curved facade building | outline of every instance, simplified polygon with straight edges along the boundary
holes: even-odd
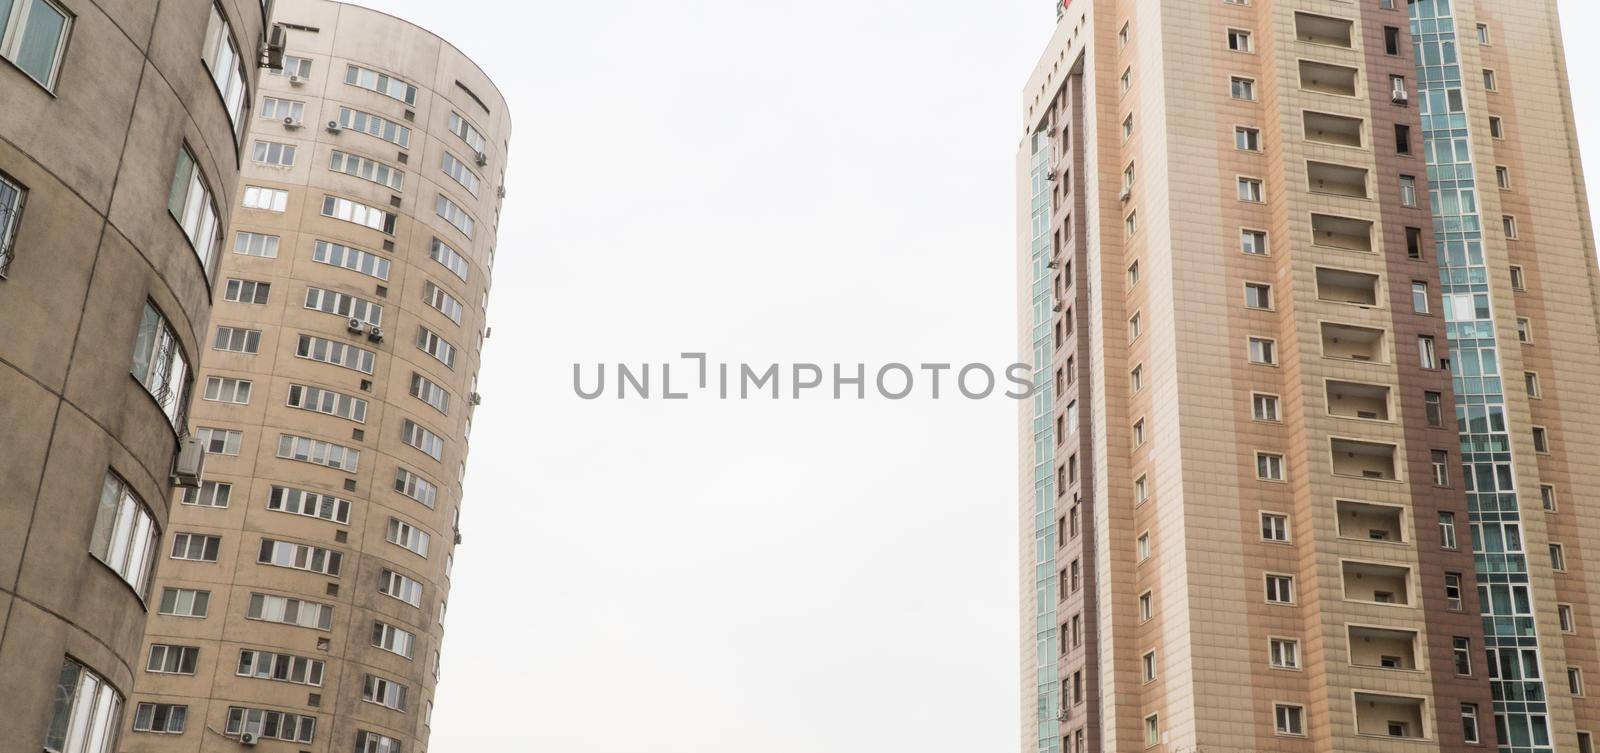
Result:
[[[284,71],[263,76],[245,144],[245,164],[218,276],[218,303],[197,377],[191,428],[208,446],[205,483],[175,503],[156,590],[167,607],[150,619],[128,752],[234,750],[253,739],[269,750],[418,752],[426,747],[446,606],[494,247],[509,126],[506,105],[487,76],[458,50],[424,30],[379,12],[332,2],[293,0],[275,6],[273,21],[288,30]]]
[[[0,657],[0,752],[108,753],[131,718],[132,685],[144,662],[141,643],[146,617],[158,605],[150,581],[159,538],[167,528],[172,470],[212,302],[212,284],[242,158],[241,135],[249,114],[264,23],[264,7],[254,0],[137,0],[107,4],[76,0],[0,0],[0,428]]]

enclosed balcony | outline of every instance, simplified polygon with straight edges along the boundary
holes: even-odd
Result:
[[[1353,30],[1353,21],[1305,12],[1295,12],[1296,39],[1302,42],[1348,48],[1352,48]]]
[[[1346,600],[1405,606],[1412,605],[1409,568],[1375,563],[1344,561],[1342,567],[1344,594]]]
[[[1357,734],[1364,735],[1417,740],[1428,739],[1426,724],[1425,699],[1366,692],[1356,692],[1354,700],[1355,704]]]
[[[1373,222],[1361,219],[1319,214],[1313,214],[1311,218],[1313,239],[1315,245],[1365,253],[1371,253],[1373,249],[1372,233],[1373,229]]]
[[[1337,417],[1379,421],[1390,421],[1390,387],[1382,385],[1331,380],[1326,383],[1326,395],[1329,414]]]
[[[1378,306],[1380,275],[1332,268],[1318,267],[1316,271],[1317,293],[1319,300],[1368,307]]]
[[[1308,189],[1314,193],[1364,199],[1368,197],[1368,171],[1364,168],[1321,162],[1307,161]]]
[[[1366,362],[1382,363],[1387,361],[1386,334],[1384,330],[1352,325],[1325,322],[1321,326],[1323,355],[1328,358],[1352,360]]]
[[[1300,60],[1299,66],[1301,89],[1327,94],[1352,97],[1356,96],[1358,70],[1354,68],[1309,60]]]
[[[1364,124],[1363,119],[1309,111],[1304,111],[1303,119],[1305,138],[1309,141],[1351,147],[1363,147]]]
[[[1417,651],[1418,634],[1414,631],[1350,625],[1348,629],[1348,635],[1351,665],[1381,669],[1418,670]]]
[[[1395,543],[1404,543],[1407,539],[1402,508],[1394,506],[1374,504],[1350,500],[1337,500],[1336,505],[1338,535],[1342,538]]]

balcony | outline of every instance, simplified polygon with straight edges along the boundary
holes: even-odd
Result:
[[[1353,48],[1353,21],[1305,12],[1295,12],[1296,39],[1301,42],[1346,48]]]
[[[1348,629],[1350,664],[1361,667],[1414,671],[1418,669],[1417,656],[1417,646],[1418,634],[1414,631],[1350,625]]]
[[[1396,543],[1404,543],[1407,539],[1402,508],[1395,506],[1374,504],[1350,500],[1337,500],[1336,507],[1338,534],[1339,538]]]
[[[1323,322],[1321,326],[1321,333],[1323,356],[1327,358],[1377,363],[1387,363],[1386,333],[1384,330],[1352,325]]]
[[[1337,476],[1387,481],[1398,481],[1396,461],[1396,445],[1333,437],[1330,441],[1333,474]]]
[[[1377,307],[1379,299],[1379,287],[1381,279],[1379,275],[1332,268],[1318,267],[1316,270],[1317,298],[1322,301],[1353,305],[1369,308]]]
[[[1309,111],[1303,111],[1303,121],[1305,137],[1308,141],[1342,146],[1359,148],[1363,146],[1363,137],[1364,123],[1362,119]]]
[[[1398,566],[1364,562],[1343,561],[1341,565],[1345,600],[1389,605],[1408,606],[1412,605],[1409,568]]]
[[[1336,417],[1376,421],[1390,421],[1390,387],[1381,385],[1331,380],[1326,383],[1326,395],[1329,414]]]
[[[1314,193],[1352,198],[1365,199],[1369,197],[1368,184],[1368,172],[1365,168],[1311,161],[1307,161],[1308,189]]]
[[[1357,734],[1363,735],[1418,740],[1428,739],[1428,733],[1424,723],[1425,717],[1425,699],[1366,692],[1358,692],[1354,695]]]
[[[1340,96],[1353,97],[1357,95],[1357,82],[1358,72],[1356,68],[1308,60],[1300,60],[1299,67],[1301,88],[1308,91]]]
[[[1365,253],[1373,253],[1372,235],[1373,222],[1366,220],[1313,213],[1312,218],[1312,240],[1314,245]]]

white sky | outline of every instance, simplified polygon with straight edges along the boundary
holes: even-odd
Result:
[[[1013,161],[1020,134],[1019,91],[1054,23],[1047,0],[814,0],[800,4],[733,0],[498,1],[362,0],[449,38],[488,70],[512,103],[515,130],[478,413],[431,752],[516,751],[564,753],[837,753],[1014,751],[1018,738],[1015,404],[1008,400],[817,401],[579,401],[571,390],[571,363],[658,361],[697,349],[720,361],[1010,362],[1014,360]],[[1568,47],[1585,154],[1600,154],[1600,45]],[[1567,31],[1600,25],[1600,6],[1581,0],[1560,0]]]

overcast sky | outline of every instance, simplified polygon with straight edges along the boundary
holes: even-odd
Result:
[[[513,106],[514,134],[481,389],[432,740],[431,753],[513,750],[558,753],[839,753],[1012,751],[1018,745],[1016,407],[1010,400],[804,401],[579,401],[571,389],[571,363],[659,361],[702,350],[715,361],[1009,363],[1014,360],[1013,159],[1021,133],[1020,90],[1054,24],[1047,0],[813,0],[799,4],[736,0],[450,0],[361,0],[449,38],[490,73]],[[1573,82],[1585,154],[1600,151],[1600,96],[1592,74]],[[1567,31],[1600,25],[1594,2],[1561,0]],[[1570,70],[1600,72],[1600,45],[1570,45]]]

